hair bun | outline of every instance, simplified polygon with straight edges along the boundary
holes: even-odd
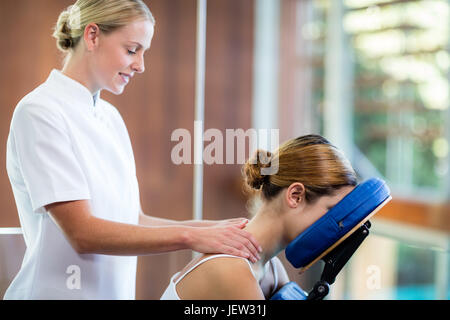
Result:
[[[246,184],[253,189],[259,190],[264,184],[270,181],[270,175],[261,175],[261,169],[264,168],[270,167],[273,155],[271,152],[260,149],[257,149],[252,158],[247,161],[243,168],[243,173]]]
[[[73,47],[74,43],[71,33],[71,30],[69,24],[70,12],[67,10],[61,13],[59,17],[56,25],[54,31],[53,36],[57,41],[57,47],[62,51],[66,51]]]

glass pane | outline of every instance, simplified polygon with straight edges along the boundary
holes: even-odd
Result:
[[[378,1],[373,1],[373,5],[367,7],[367,1],[354,1],[346,1],[347,11],[344,17],[344,27],[351,36],[351,43],[354,49],[355,64],[354,117],[356,143],[379,170],[391,183],[394,188],[412,190],[418,187],[441,189],[447,173],[448,142],[445,133],[448,104],[448,78],[449,56],[447,51],[448,43],[448,1],[415,1],[391,4],[387,1],[381,5],[377,5]]]
[[[327,134],[326,118],[327,82],[333,71],[333,65],[327,62],[331,55],[342,54],[342,77],[332,81],[352,81],[351,88],[343,93],[344,105],[351,104],[348,110],[341,111],[352,113],[352,128],[342,128],[350,131],[347,136],[352,137],[354,145],[370,162],[380,175],[384,176],[393,190],[408,195],[418,194],[423,190],[442,197],[446,195],[449,157],[448,126],[449,89],[448,74],[450,63],[450,56],[448,52],[449,24],[449,1],[443,0],[404,1],[347,0],[343,2],[340,26],[333,26],[337,19],[330,21],[331,11],[339,9],[335,2],[324,0],[320,1],[308,1],[311,14],[301,16],[301,43],[308,47],[304,51],[309,53],[309,67],[312,71],[310,108],[318,111],[320,134]],[[328,34],[339,27],[343,27],[342,43],[335,43],[328,38],[337,36]],[[336,100],[331,105],[341,106]]]
[[[430,246],[418,246],[405,241],[400,241],[385,237],[371,234],[356,252],[338,276],[332,287],[330,298],[339,299],[372,299],[419,300],[446,299],[450,298],[450,287],[440,282],[440,275],[444,275],[443,279],[448,278],[449,253],[444,250]],[[439,293],[443,290],[447,291],[443,296]]]
[[[398,242],[397,245],[398,256],[397,279],[397,284],[395,292],[396,299],[436,299],[434,280],[434,276],[436,265],[436,255],[434,251],[424,248],[407,246],[405,243]]]

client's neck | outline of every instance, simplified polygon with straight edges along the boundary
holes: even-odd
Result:
[[[274,208],[269,205],[264,204],[258,211],[254,218],[248,223],[245,229],[253,235],[263,249],[262,254],[260,252],[261,260],[257,262],[263,266],[271,259],[284,249],[287,244],[284,240],[284,228],[282,219],[280,219],[280,215]]]

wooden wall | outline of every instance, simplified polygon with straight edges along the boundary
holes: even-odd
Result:
[[[16,105],[24,95],[46,80],[52,68],[59,66],[56,46],[51,37],[51,25],[56,22],[57,14],[67,1],[39,1],[25,0],[19,1],[5,0],[0,2],[0,24],[5,31],[2,36],[0,67],[2,74],[0,78],[0,189],[0,199],[3,209],[0,215],[0,227],[6,227],[19,226],[19,221],[13,196],[6,171],[6,144],[11,118]]]

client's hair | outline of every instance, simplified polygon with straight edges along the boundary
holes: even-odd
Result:
[[[279,194],[283,188],[289,187],[292,183],[299,182],[303,184],[305,188],[305,197],[307,202],[312,203],[320,197],[326,195],[332,195],[336,189],[345,186],[357,186],[357,177],[350,163],[342,153],[326,139],[318,135],[307,135],[286,141],[273,153],[259,149],[254,153],[253,157],[248,160],[242,168],[245,191],[252,193],[255,191],[262,195],[262,200],[270,200]],[[270,168],[273,161],[278,161],[278,173],[270,175],[263,175],[261,172],[263,168]]]

